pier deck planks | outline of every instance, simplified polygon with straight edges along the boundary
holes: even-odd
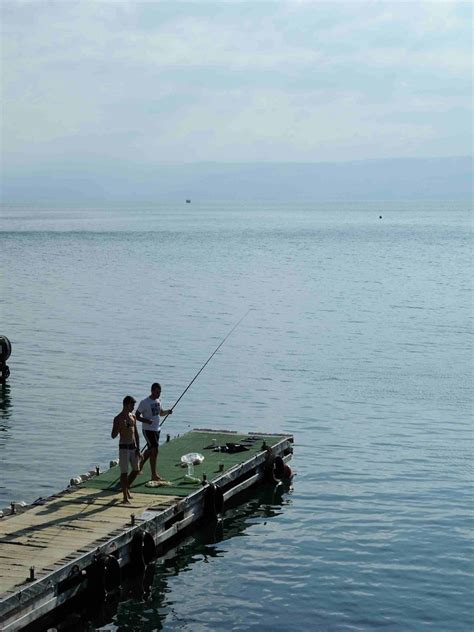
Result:
[[[151,506],[158,507],[162,504],[164,509],[179,498],[167,496],[144,494],[135,492],[130,505],[121,505],[121,491],[114,492],[79,488],[71,492],[56,498],[0,522],[0,594],[6,593],[26,581],[30,574],[30,567],[34,565],[37,578],[47,573],[58,562],[82,549],[92,550],[97,546],[96,542],[117,529],[126,528],[130,523],[130,513],[140,514]]]

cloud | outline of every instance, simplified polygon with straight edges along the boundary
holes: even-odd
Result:
[[[34,2],[7,1],[2,4],[3,44],[2,49],[3,155],[14,164],[63,156],[139,156],[146,161],[231,160],[334,160],[395,155],[468,153],[472,93],[470,36],[467,4],[455,2],[253,3]],[[459,133],[460,124],[466,127],[465,135]]]

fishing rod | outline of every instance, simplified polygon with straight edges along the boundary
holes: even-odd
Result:
[[[250,308],[240,319],[233,327],[229,332],[212,353],[196,374],[176,401],[171,408],[171,412],[176,407],[179,402],[183,397],[206,366],[235,330],[246,317],[254,308]],[[164,424],[170,413],[166,414],[163,419],[160,425],[160,431]]]

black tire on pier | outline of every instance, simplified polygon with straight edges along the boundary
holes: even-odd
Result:
[[[276,479],[280,480],[285,477],[284,476],[284,468],[285,464],[282,457],[280,456],[276,456],[274,460],[274,475]]]
[[[219,515],[224,512],[224,498],[222,488],[210,482],[206,487],[204,495],[204,503],[203,518],[206,520],[217,520]]]
[[[146,531],[138,531],[133,537],[131,544],[131,564],[139,568],[143,568],[151,562],[156,556],[156,546],[152,535]]]
[[[106,599],[107,594],[120,587],[121,581],[121,571],[119,563],[116,557],[104,554],[99,556],[87,571],[88,581],[88,585],[87,589],[92,600],[96,602],[101,602]]]

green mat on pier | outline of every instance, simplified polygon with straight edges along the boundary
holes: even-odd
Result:
[[[223,474],[219,470],[219,463],[223,463],[225,472],[234,466],[247,461],[261,452],[263,443],[271,447],[286,437],[286,435],[278,435],[268,436],[205,431],[193,431],[160,444],[157,466],[157,470],[162,479],[170,482],[171,486],[148,487],[144,485],[151,479],[149,460],[145,463],[142,474],[137,477],[132,485],[132,490],[142,493],[148,493],[158,495],[169,495],[185,497],[200,487],[200,483],[191,483],[186,480],[187,468],[181,466],[181,456],[190,453],[200,453],[205,457],[202,463],[194,466],[194,476],[201,481],[204,473],[210,482]],[[120,468],[116,466],[82,484],[81,487],[107,490],[120,489]],[[215,451],[213,447],[214,443],[218,446],[225,446],[229,443],[243,445],[248,449],[240,452],[227,452]]]

